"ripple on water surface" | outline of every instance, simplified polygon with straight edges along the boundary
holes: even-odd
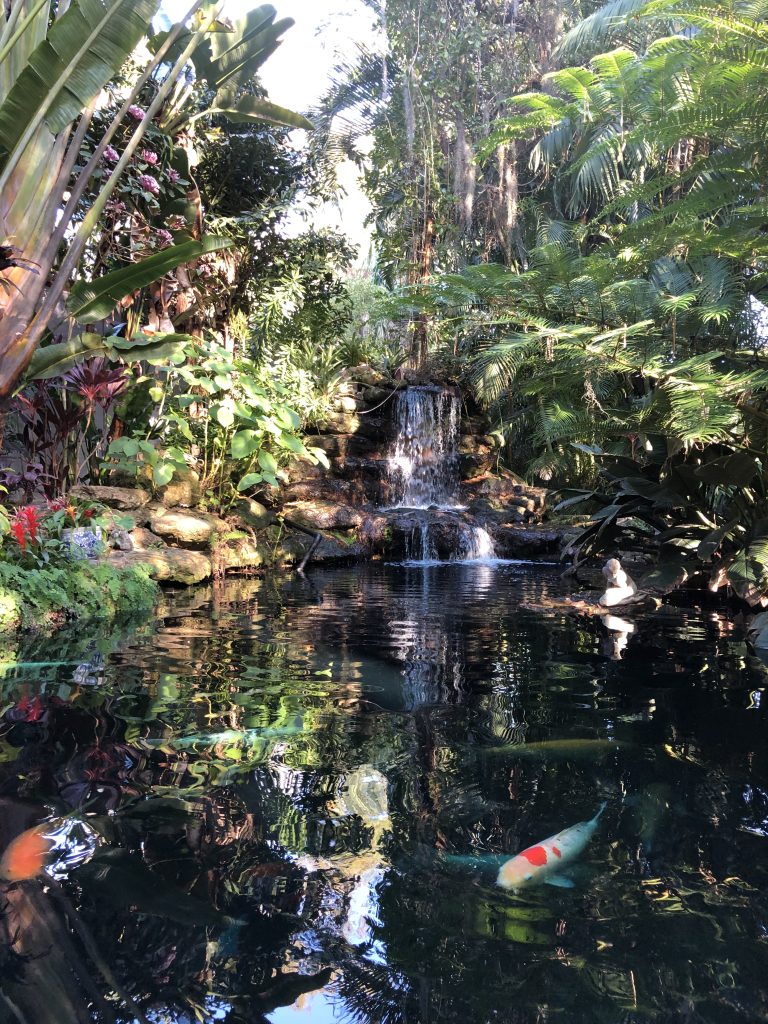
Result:
[[[110,637],[58,637],[4,658],[0,749],[1,843],[44,820],[52,846],[47,870],[62,886],[44,890],[37,882],[2,883],[7,903],[2,936],[5,1012],[29,1022],[150,1021],[353,1021],[365,1024],[600,1022],[754,1022],[767,1016],[768,762],[765,740],[765,670],[721,612],[671,608],[609,622],[569,617],[547,602],[563,590],[555,569],[514,563],[458,563],[437,569],[409,565],[316,570],[309,576],[236,581],[174,596],[156,625]],[[496,886],[499,861],[593,814],[604,800],[608,804],[595,836],[567,871],[572,888],[543,885],[515,893]]]

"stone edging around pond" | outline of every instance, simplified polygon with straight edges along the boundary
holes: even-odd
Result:
[[[253,499],[241,498],[225,518],[186,507],[167,508],[142,488],[81,486],[73,489],[74,497],[99,502],[108,509],[110,551],[105,560],[115,566],[148,565],[151,577],[161,583],[193,585],[230,572],[258,571],[299,565],[311,549],[311,563],[321,563],[401,557],[399,531],[408,514],[402,512],[395,517],[371,507],[356,507],[325,501],[294,501],[283,507],[284,519]],[[502,512],[488,508],[489,522],[503,557],[523,558],[556,557],[572,534],[572,528],[510,522]]]

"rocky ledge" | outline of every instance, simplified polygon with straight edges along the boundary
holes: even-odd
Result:
[[[119,487],[79,488],[74,493],[106,505],[108,560],[116,566],[147,564],[152,577],[162,583],[190,585],[234,572],[239,573],[297,566],[310,556],[311,563],[372,559],[399,560],[422,557],[421,535],[428,526],[432,557],[446,559],[471,555],[465,547],[473,526],[479,524],[492,537],[498,557],[523,558],[557,557],[572,532],[536,522],[528,504],[539,501],[511,483],[516,490],[509,505],[495,492],[490,500],[486,492],[465,510],[383,510],[370,505],[356,506],[325,499],[290,501],[273,510],[252,499],[241,499],[227,515],[217,516],[190,508],[166,508],[144,489]]]
[[[459,411],[456,385],[433,385],[408,376],[388,381],[363,365],[348,371],[335,406],[309,438],[310,445],[325,452],[327,468],[297,459],[288,466],[280,492],[269,496],[270,506],[246,497],[218,516],[200,510],[201,484],[194,471],[178,474],[165,488],[88,486],[73,489],[75,496],[101,502],[108,508],[110,559],[119,564],[146,563],[157,581],[187,584],[232,572],[246,572],[331,561],[379,558],[392,561],[426,557],[444,560],[486,556],[493,549],[499,558],[557,558],[574,531],[544,523],[547,493],[498,468],[501,438],[481,412],[469,406],[464,395]],[[403,489],[388,460],[395,436],[403,436],[397,424],[398,391],[415,383],[419,390],[453,395],[454,413],[443,421],[454,425],[450,471],[457,508],[388,509],[402,498]],[[423,456],[428,466],[442,446],[426,442]]]

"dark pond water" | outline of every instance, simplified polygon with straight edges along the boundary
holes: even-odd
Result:
[[[111,1021],[356,1024],[664,1022],[755,1022],[768,1016],[768,756],[764,669],[720,612],[666,608],[609,632],[602,623],[529,608],[561,591],[555,571],[544,567],[457,565],[429,568],[390,566],[314,571],[310,577],[239,581],[173,597],[157,624],[117,638],[63,636],[22,653],[27,662],[1,670],[0,838],[3,842],[47,816],[58,845],[45,888],[37,881],[2,886],[0,1020],[36,1024]],[[482,858],[519,850],[593,814],[604,800],[608,805],[593,840],[571,869],[572,888],[536,887],[516,893],[499,888]]]

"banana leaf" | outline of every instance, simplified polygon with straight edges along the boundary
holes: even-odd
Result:
[[[231,240],[216,236],[206,236],[200,241],[190,240],[168,247],[139,262],[109,273],[90,282],[79,282],[72,288],[67,304],[68,313],[80,322],[91,322],[107,318],[121,299],[159,279],[180,265],[188,263],[204,254],[231,247]]]
[[[198,75],[206,80],[211,88],[218,89],[227,84],[235,88],[241,88],[249,84],[260,67],[279,46],[278,37],[294,24],[293,19],[287,18],[275,23],[276,10],[270,5],[264,5],[250,12],[236,22],[231,32],[211,34],[203,46],[199,47],[193,55],[193,61]]]
[[[47,38],[38,45],[8,94],[0,105],[0,150],[8,154],[31,139],[43,122],[54,135],[77,119],[83,110],[113,76],[144,35],[159,6],[159,0],[73,0],[68,10],[50,25]]]
[[[38,350],[33,357],[24,378],[24,384],[37,380],[46,380],[62,375],[83,361],[98,356],[105,356],[113,360],[122,359],[126,361],[144,359],[155,360],[171,357],[182,345],[194,340],[189,335],[171,334],[142,337],[130,342],[123,338],[107,337],[92,333],[84,333],[68,341],[47,346]]]
[[[310,132],[314,126],[308,119],[295,112],[264,99],[247,95],[236,99],[230,90],[224,90],[215,97],[212,107],[205,111],[206,115],[221,114],[233,123],[242,124],[265,122],[276,125],[304,129]]]

